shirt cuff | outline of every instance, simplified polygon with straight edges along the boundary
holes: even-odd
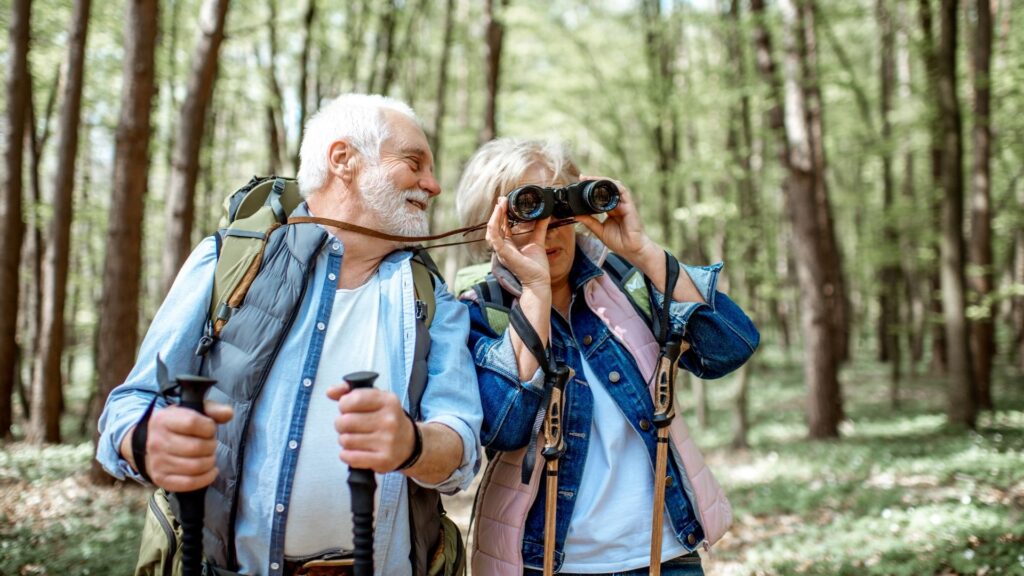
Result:
[[[450,495],[462,490],[468,489],[480,467],[479,454],[476,437],[472,429],[466,422],[454,415],[442,415],[424,422],[441,424],[453,430],[460,436],[462,443],[462,459],[458,468],[446,479],[438,483],[428,483],[412,477],[412,480],[424,488],[436,490],[446,495]]]
[[[672,301],[669,308],[670,312],[670,323],[672,332],[678,334],[685,334],[686,328],[690,318],[693,314],[702,308],[707,307],[714,311],[718,279],[724,264],[720,262],[709,266],[691,266],[683,264],[682,269],[690,278],[705,303]],[[659,314],[664,302],[665,295],[652,286],[651,294],[653,303],[655,307],[651,314]]]
[[[142,417],[149,403],[148,399],[141,407],[125,410],[123,416],[112,422],[107,422],[101,433],[100,441],[98,443],[96,459],[107,472],[119,480],[131,479],[143,485],[152,486],[139,473],[132,469],[131,465],[121,456],[120,447],[126,436]]]

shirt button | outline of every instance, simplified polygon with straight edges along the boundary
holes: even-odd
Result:
[[[336,280],[336,274],[332,273],[331,272],[328,276],[328,279],[332,281]]]
[[[593,339],[590,335],[585,335],[583,338],[583,344],[588,346],[592,343]]]
[[[325,323],[321,322],[318,322],[316,326],[319,331],[321,331],[325,330]]]
[[[688,544],[692,546],[696,544],[696,539],[695,535],[692,533],[687,536],[687,540]]]
[[[293,450],[297,448],[299,446],[298,445],[297,441],[293,440],[290,440],[288,444],[289,448]]]
[[[648,431],[651,427],[651,423],[646,419],[642,419],[639,423],[640,428],[644,431]]]
[[[616,371],[611,371],[608,376],[609,380],[611,383],[615,383],[619,382],[621,378],[620,374]]]
[[[275,562],[274,562],[270,564],[270,568],[274,571],[275,571],[279,570],[280,566],[279,563]]]
[[[304,387],[309,387],[312,385],[312,381],[310,378],[307,378],[303,379],[302,383]]]
[[[279,503],[275,506],[275,508],[276,512],[281,513],[283,512],[285,508],[283,504]]]
[[[332,249],[335,250],[340,250],[341,247],[340,243],[336,242],[332,244]]]

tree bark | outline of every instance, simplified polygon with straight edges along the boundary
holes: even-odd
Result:
[[[883,207],[883,237],[885,245],[894,248],[900,246],[900,236],[896,225],[895,202],[895,187],[893,171],[893,133],[891,116],[896,74],[895,53],[895,25],[887,0],[876,0],[876,15],[880,31],[880,110],[882,151]],[[901,270],[899,253],[886,255],[879,274],[882,285],[880,289],[879,339],[879,361],[890,362],[890,401],[893,408],[899,407],[899,388],[901,376],[900,321]]]
[[[995,342],[994,333],[994,311],[986,304],[994,286],[992,234],[991,185],[991,93],[990,88],[991,56],[993,40],[993,17],[990,0],[975,0],[977,20],[973,54],[974,86],[973,173],[972,177],[970,262],[977,269],[971,279],[971,285],[980,303],[989,309],[985,317],[974,322],[971,331],[974,378],[979,409],[989,409],[993,407],[991,392],[991,376]]]
[[[495,138],[498,133],[496,121],[498,96],[500,83],[501,61],[501,55],[503,47],[504,25],[496,10],[495,4],[499,3],[499,9],[504,9],[508,4],[508,0],[486,0],[484,9],[485,19],[485,43],[486,47],[485,70],[486,84],[484,122],[478,137],[479,145]]]
[[[155,93],[155,45],[159,27],[158,9],[160,0],[134,0],[126,4],[124,36],[126,58],[124,62],[120,117],[116,137],[112,194],[109,211],[106,245],[117,250],[108,250],[103,268],[102,293],[100,297],[96,359],[98,387],[97,405],[102,406],[113,388],[123,382],[133,366],[138,342],[139,301],[141,282],[144,200],[148,189],[149,155],[152,104]],[[110,482],[109,478],[94,461],[90,476],[94,482]]]
[[[277,20],[276,0],[267,0],[269,16],[267,23],[268,43],[269,54],[268,62],[264,64],[267,76],[268,88],[270,92],[270,101],[266,106],[266,112],[268,151],[269,162],[268,166],[270,174],[279,174],[283,164],[283,160],[287,146],[287,134],[283,119],[283,94],[276,73],[276,63],[278,51],[278,45],[276,32]],[[294,166],[297,173],[297,160]]]
[[[662,232],[662,243],[670,247],[674,245],[672,234],[673,212],[676,203],[674,197],[674,174],[679,156],[679,129],[671,99],[674,89],[674,56],[667,27],[662,17],[660,0],[643,0],[642,5],[646,56],[651,82],[649,93],[655,113],[651,134],[655,155],[659,193],[659,222]]]
[[[75,168],[78,146],[78,135],[80,123],[86,47],[91,0],[76,0],[73,9],[66,71],[58,136],[56,170],[53,187],[53,213],[47,236],[49,240],[45,252],[42,283],[42,316],[32,386],[32,412],[28,438],[32,443],[60,442],[61,361],[64,348],[64,310],[67,292]]]
[[[446,0],[444,31],[441,58],[439,66],[436,94],[434,120],[429,134],[430,146],[434,154],[435,171],[439,170],[441,162],[441,155],[442,133],[444,125],[444,118],[446,111],[446,103],[449,65],[454,25],[455,0]],[[434,210],[431,214],[436,214],[438,210]]]
[[[25,116],[30,96],[28,85],[28,54],[30,42],[30,26],[31,0],[13,0],[8,29],[6,97],[6,138],[4,144],[4,179],[0,186],[0,263],[0,438],[9,436],[13,417],[13,394],[18,373],[18,350],[17,331],[19,300],[19,273],[24,227],[22,208],[23,178],[22,168],[24,145]]]
[[[938,53],[938,99],[942,141],[941,186],[943,197],[941,248],[941,280],[943,311],[950,378],[948,416],[951,423],[974,428],[976,409],[966,315],[966,294],[964,240],[963,139],[957,87],[956,55],[958,40],[958,0],[941,0],[941,29]]]
[[[786,44],[783,74],[784,79],[785,189],[787,210],[793,231],[793,246],[802,303],[801,320],[804,338],[804,369],[808,395],[808,417],[809,433],[812,438],[838,437],[838,423],[843,417],[841,392],[838,379],[839,347],[835,344],[839,334],[835,316],[842,293],[829,263],[829,257],[838,253],[834,237],[826,223],[832,221],[824,180],[823,154],[816,150],[816,141],[821,139],[821,126],[814,123],[814,94],[809,97],[806,87],[816,81],[808,77],[814,44],[807,40],[813,37],[812,2],[804,0],[798,4],[791,0],[782,0],[780,4],[786,31]],[[752,9],[763,15],[763,1],[752,0]],[[758,36],[767,38],[766,28]]]
[[[390,0],[382,9],[383,11],[380,16],[380,22],[376,37],[375,50],[371,62],[371,74],[368,85],[370,92],[378,94],[387,94],[393,77],[392,65],[394,54],[395,31],[398,7],[395,0]]]
[[[309,95],[309,84],[310,80],[309,63],[313,37],[313,25],[316,14],[316,0],[308,0],[303,20],[303,40],[299,66],[300,71],[299,88],[299,103],[298,137],[296,141],[295,152],[292,158],[292,165],[294,173],[298,173],[300,161],[299,151],[304,133],[306,119],[310,108]],[[319,102],[314,102],[314,110]]]
[[[165,222],[167,228],[162,276],[163,281],[162,292],[166,294],[192,247],[191,235],[194,217],[194,193],[198,176],[199,154],[209,104],[214,89],[220,46],[224,37],[224,28],[229,0],[204,0],[199,21],[199,32],[188,81],[187,95],[181,110],[175,146],[170,189],[166,199]]]

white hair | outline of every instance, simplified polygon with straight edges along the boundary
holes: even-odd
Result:
[[[343,94],[319,109],[306,123],[300,149],[300,165],[297,177],[300,192],[305,198],[323,187],[327,181],[328,171],[328,151],[333,143],[343,139],[373,163],[379,161],[380,145],[389,135],[388,127],[384,117],[384,110],[390,110],[403,114],[419,124],[419,120],[412,109],[405,103],[387,96],[360,94]]]
[[[511,138],[499,138],[486,143],[475,152],[465,167],[456,191],[456,208],[463,226],[467,226],[488,220],[499,196],[504,196],[510,193],[533,166],[539,165],[545,168],[551,178],[549,182],[536,183],[549,186],[559,182],[567,184],[578,181],[580,173],[568,147],[565,143],[540,140],[530,140]],[[473,259],[483,259],[489,250],[485,243],[479,242],[467,246]],[[468,236],[470,238],[482,237],[482,233]]]

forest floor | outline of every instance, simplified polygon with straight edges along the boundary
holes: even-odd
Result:
[[[811,574],[815,575],[1024,574],[1024,383],[1018,374],[1000,372],[994,390],[998,410],[981,414],[977,432],[952,431],[945,426],[945,382],[940,378],[921,375],[903,381],[901,410],[889,405],[887,367],[858,360],[842,374],[847,416],[840,441],[808,442],[802,409],[804,394],[799,366],[780,355],[763,354],[751,374],[749,450],[729,450],[731,379],[707,383],[711,408],[707,430],[697,427],[688,393],[681,393],[681,409],[734,505],[735,522],[731,531],[704,561],[708,575]],[[136,557],[147,491],[135,486],[93,487],[86,478],[91,449],[89,441],[39,449],[18,442],[0,446],[0,575],[130,575]],[[450,513],[465,529],[473,496],[470,492],[446,501]]]

